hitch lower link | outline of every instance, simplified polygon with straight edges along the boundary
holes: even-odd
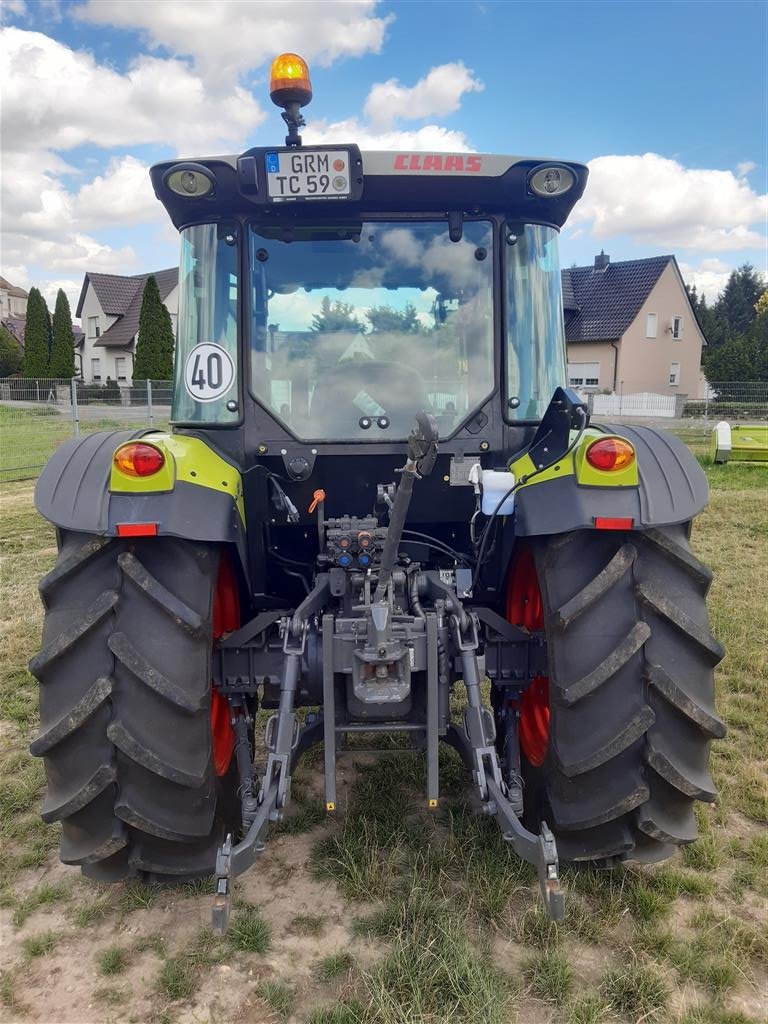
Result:
[[[451,616],[450,623],[454,641],[460,653],[467,698],[463,730],[451,724],[446,738],[458,751],[471,771],[484,812],[495,817],[505,839],[513,848],[518,856],[536,867],[542,899],[551,920],[562,920],[564,916],[564,898],[559,879],[559,861],[555,839],[546,822],[541,821],[541,833],[537,836],[524,827],[509,796],[509,790],[503,778],[495,743],[495,727],[488,709],[483,705],[480,684],[481,680],[477,658],[478,638],[478,624],[475,616],[461,609],[460,614]]]
[[[284,659],[278,712],[267,723],[265,740],[268,752],[266,766],[258,795],[254,801],[249,778],[245,778],[241,795],[244,821],[249,823],[246,834],[235,846],[230,833],[217,851],[214,905],[212,913],[212,928],[223,935],[227,927],[231,908],[233,879],[251,867],[265,848],[264,840],[270,825],[280,821],[290,798],[291,768],[302,747],[309,746],[319,738],[318,723],[309,721],[305,730],[299,730],[294,708],[295,695],[301,670],[301,661],[305,648],[308,623],[306,618],[295,615],[292,619],[283,619]]]

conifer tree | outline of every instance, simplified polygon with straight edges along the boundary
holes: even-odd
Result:
[[[23,377],[28,378],[43,378],[49,376],[51,322],[47,305],[39,289],[31,287],[28,298],[25,331],[25,345],[23,363]]]
[[[18,341],[4,325],[0,325],[0,378],[8,377],[19,373],[22,368],[22,357],[20,347]]]
[[[67,297],[63,289],[58,289],[52,325],[52,334],[49,375],[54,378],[72,378],[75,374],[74,338],[70,308]]]
[[[162,302],[155,277],[150,275],[147,279],[144,289],[139,322],[139,329],[134,362],[133,381],[158,380],[170,380],[173,374],[174,339],[172,322],[168,311]]]

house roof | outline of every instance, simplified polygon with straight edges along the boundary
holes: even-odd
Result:
[[[12,317],[2,319],[2,323],[19,344],[22,349],[24,344],[26,320],[24,318]]]
[[[609,263],[603,271],[593,265],[562,270],[563,288],[563,301],[566,324],[566,340],[570,342],[591,341],[608,341],[620,339],[632,323],[667,265],[675,259],[671,254],[652,258]]]
[[[28,292],[21,288],[13,285],[9,282],[4,277],[0,276],[0,289],[7,291],[9,296],[22,297],[28,297]]]
[[[178,268],[174,267],[150,273],[127,277],[118,275],[86,273],[76,311],[78,317],[82,315],[82,310],[89,283],[94,290],[104,313],[119,318],[96,340],[95,347],[124,347],[130,344],[138,329],[144,286],[148,277],[154,276],[159,288],[161,300],[165,300],[178,283]]]

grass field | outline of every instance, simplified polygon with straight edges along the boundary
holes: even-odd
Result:
[[[715,744],[713,767],[721,798],[700,811],[701,839],[668,864],[606,873],[566,871],[568,914],[562,926],[552,925],[540,910],[530,869],[512,857],[492,824],[471,814],[464,800],[464,776],[449,751],[445,755],[446,811],[436,819],[420,810],[424,768],[419,756],[404,752],[373,761],[364,754],[346,754],[340,770],[341,809],[337,823],[324,822],[311,762],[300,769],[295,785],[296,810],[252,871],[239,880],[234,925],[224,942],[209,932],[210,886],[206,883],[165,890],[133,884],[102,888],[57,862],[57,829],[39,822],[43,766],[26,752],[36,728],[36,686],[24,667],[38,645],[41,615],[35,584],[56,557],[53,530],[32,511],[32,482],[4,485],[0,519],[3,606],[0,645],[0,834],[4,850],[0,867],[1,941],[0,1019],[61,1024],[226,1022],[320,1024],[508,1024],[595,1024],[602,1023],[747,1024],[765,1020],[768,985],[768,812],[766,808],[768,579],[768,465],[709,467],[712,503],[694,526],[693,548],[715,571],[710,607],[716,634],[729,651],[718,673],[719,709],[730,729],[726,739]]]

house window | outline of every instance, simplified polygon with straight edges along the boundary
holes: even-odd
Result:
[[[99,316],[90,316],[87,321],[88,325],[88,338],[96,338],[100,337],[100,333]]]
[[[100,358],[91,358],[91,374],[93,382],[101,382],[101,362]]]
[[[673,340],[679,340],[682,338],[683,330],[683,316],[675,316],[672,320],[672,336]]]
[[[593,363],[569,363],[568,368],[569,386],[574,387],[595,387],[599,386],[599,373],[600,365],[598,361]]]
[[[126,357],[116,357],[115,363],[116,371],[116,377],[118,381],[127,381],[126,370],[127,361]]]
[[[672,363],[670,367],[669,380],[670,387],[679,385],[680,371],[680,363]]]
[[[648,313],[646,320],[646,338],[653,339],[657,337],[657,313]]]

